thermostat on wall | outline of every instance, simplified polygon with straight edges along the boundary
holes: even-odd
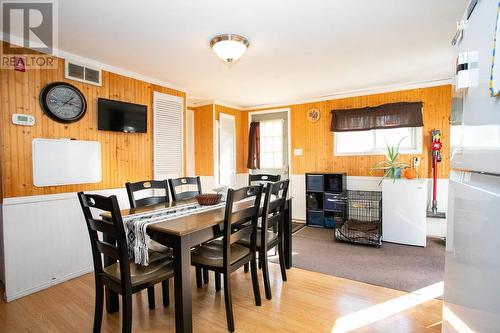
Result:
[[[35,118],[34,117],[30,115],[18,114],[13,114],[12,117],[12,123],[17,125],[30,126],[34,126],[35,122]]]

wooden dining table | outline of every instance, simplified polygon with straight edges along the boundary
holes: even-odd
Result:
[[[191,248],[217,237],[220,232],[220,226],[224,220],[224,206],[216,209],[194,213],[151,224],[147,228],[148,235],[154,240],[173,249],[174,275],[175,321],[176,332],[192,332],[192,300],[191,267]],[[284,214],[284,226],[283,230],[284,242],[285,265],[287,269],[292,268],[292,197],[288,197],[286,203]],[[121,211],[122,217],[142,213],[153,213],[157,210],[194,203],[195,199],[191,199],[138,208],[126,209]],[[118,295],[110,290],[106,290],[106,309],[108,313],[115,313],[119,308]],[[104,265],[111,265],[114,261],[110,258],[104,257]],[[101,215],[106,218],[106,214]]]

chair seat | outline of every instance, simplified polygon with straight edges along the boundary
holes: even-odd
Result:
[[[193,265],[199,265],[215,267],[223,267],[223,244],[222,240],[216,240],[197,247],[191,253],[191,261]],[[241,245],[236,244],[232,244],[230,251],[231,256],[230,261],[230,265],[238,261],[251,253],[249,249]]]
[[[130,271],[132,288],[134,287],[152,282],[161,281],[173,276],[174,272],[173,267],[173,261],[171,257],[160,259],[159,256],[163,256],[164,254],[153,253],[148,266],[143,266],[130,262]],[[117,282],[120,282],[120,268],[118,262],[104,268],[105,274]]]
[[[149,262],[152,263],[158,261],[167,259],[171,259],[172,257],[173,250],[169,248],[168,247],[169,250],[165,252],[161,252],[151,251],[148,252],[149,258]]]
[[[162,253],[167,255],[168,256],[173,256],[173,249],[169,247],[163,245],[153,240],[149,239],[147,241],[147,247],[150,251],[151,252]]]
[[[268,246],[273,245],[278,242],[278,233],[273,232],[271,231],[267,231],[267,242]],[[250,235],[243,237],[241,240],[237,241],[237,244],[240,244],[246,247],[249,247],[251,242]],[[257,238],[256,247],[259,248],[261,247],[261,229],[260,231],[259,229]]]

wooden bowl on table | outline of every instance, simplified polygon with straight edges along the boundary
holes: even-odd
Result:
[[[200,194],[195,197],[199,204],[202,205],[214,205],[219,203],[222,196],[221,194],[213,193],[207,193],[203,194]]]

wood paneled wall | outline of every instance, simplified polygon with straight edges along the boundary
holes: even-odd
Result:
[[[214,176],[214,105],[211,104],[203,106],[197,107],[189,107],[190,110],[193,110],[194,114],[195,160],[195,173],[199,176]]]
[[[215,119],[218,120],[219,118],[219,114],[222,113],[232,115],[235,117],[236,135],[236,161],[237,173],[248,173],[248,170],[246,166],[248,150],[248,114],[247,112],[224,106],[219,105],[215,105]]]
[[[432,172],[430,154],[430,131],[434,129],[441,129],[443,146],[442,155],[442,161],[439,165],[439,178],[447,178],[449,173],[449,131],[450,127],[449,122],[451,107],[451,85],[442,86],[401,91],[338,99],[313,103],[290,105],[291,111],[291,140],[292,174],[303,174],[307,172],[345,172],[352,176],[380,176],[379,172],[372,173],[370,169],[376,163],[384,159],[383,155],[333,156],[333,134],[330,130],[331,117],[330,110],[335,109],[347,109],[381,105],[386,103],[422,101],[424,105],[423,110],[423,149],[420,155],[403,155],[399,160],[409,162],[413,156],[422,157],[420,169],[421,177],[431,178]],[[307,111],[314,107],[321,111],[321,119],[315,123],[309,122],[306,117]],[[293,148],[303,148],[303,156],[293,156]],[[247,140],[246,135],[240,140]]]
[[[123,187],[126,181],[136,181],[153,178],[152,100],[154,91],[183,97],[186,106],[185,93],[105,71],[102,72],[102,87],[64,79],[64,60],[59,59],[57,70],[41,69],[28,69],[25,73],[1,68],[0,109],[1,113],[0,128],[0,153],[1,159],[2,191],[3,197],[13,197],[114,188]],[[74,138],[80,140],[93,140],[101,142],[102,154],[102,181],[98,183],[78,185],[39,187],[33,185],[32,170],[31,145],[34,138]],[[80,121],[70,124],[62,124],[51,120],[41,111],[38,100],[39,92],[45,85],[55,81],[63,81],[71,83],[80,89],[87,99],[87,112]],[[147,105],[148,111],[148,126],[147,133],[122,133],[97,130],[97,97],[113,99]],[[13,113],[34,115],[36,123],[34,127],[17,126],[12,124],[11,117]]]

